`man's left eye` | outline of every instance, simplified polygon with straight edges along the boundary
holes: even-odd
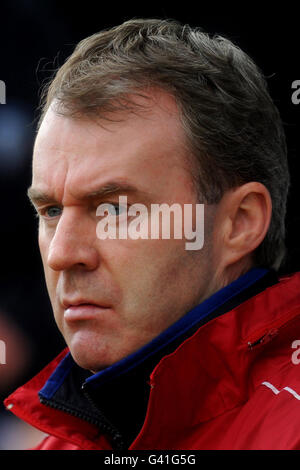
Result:
[[[117,204],[112,205],[114,206],[116,213],[117,217],[118,216],[124,213],[125,211],[126,213],[126,208],[124,206]]]
[[[121,205],[117,203],[115,204],[110,203],[104,206],[104,210],[108,212],[109,215],[115,216],[119,216],[126,212],[126,207]]]

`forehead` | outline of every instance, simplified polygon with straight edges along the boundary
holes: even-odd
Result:
[[[45,116],[38,133],[35,143],[33,161],[33,186],[42,191],[53,190],[61,194],[54,194],[60,198],[67,193],[78,198],[80,192],[97,190],[99,185],[118,178],[128,183],[142,184],[144,191],[148,185],[148,189],[154,189],[153,185],[169,181],[172,174],[178,173],[177,178],[181,179],[186,177],[186,153],[185,138],[175,100],[165,92],[153,92],[145,98],[139,97],[134,98],[140,106],[137,113],[116,112],[112,115],[98,121],[85,118],[76,119],[57,115],[51,106]]]

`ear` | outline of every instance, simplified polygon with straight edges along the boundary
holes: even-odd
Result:
[[[219,267],[223,273],[231,266],[244,262],[251,260],[251,255],[254,251],[261,243],[265,237],[269,227],[272,213],[272,204],[270,194],[268,190],[263,184],[256,182],[250,182],[226,192],[218,205],[216,213],[215,235],[214,239],[217,259],[221,260]]]

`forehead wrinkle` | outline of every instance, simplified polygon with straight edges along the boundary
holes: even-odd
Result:
[[[147,192],[141,190],[133,185],[126,182],[116,181],[109,181],[100,185],[99,185],[97,189],[80,193],[79,191],[77,194],[70,190],[69,192],[74,199],[81,201],[92,199],[99,199],[111,194],[130,193],[137,193],[144,196],[150,196]]]
[[[125,192],[130,192],[135,191],[138,189],[133,186],[128,184],[121,184],[117,182],[108,182],[102,186],[98,189],[87,194],[86,198],[93,198],[100,197],[104,196],[108,194],[124,191]]]

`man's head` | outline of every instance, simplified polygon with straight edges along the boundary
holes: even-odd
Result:
[[[99,33],[81,42],[50,84],[35,145],[31,196],[40,213],[39,240],[48,288],[58,326],[78,363],[91,370],[98,370],[119,360],[145,344],[205,298],[234,279],[254,265],[278,267],[282,261],[284,242],[284,222],[288,177],[284,136],[277,110],[270,99],[264,80],[251,60],[228,41],[219,37],[211,39],[204,33],[171,21],[133,20],[113,29]],[[96,208],[102,202],[117,203],[119,194],[127,195],[129,204],[141,203],[148,207],[152,204],[205,204],[205,239],[202,251],[186,251],[184,239],[99,240],[96,235]]]

